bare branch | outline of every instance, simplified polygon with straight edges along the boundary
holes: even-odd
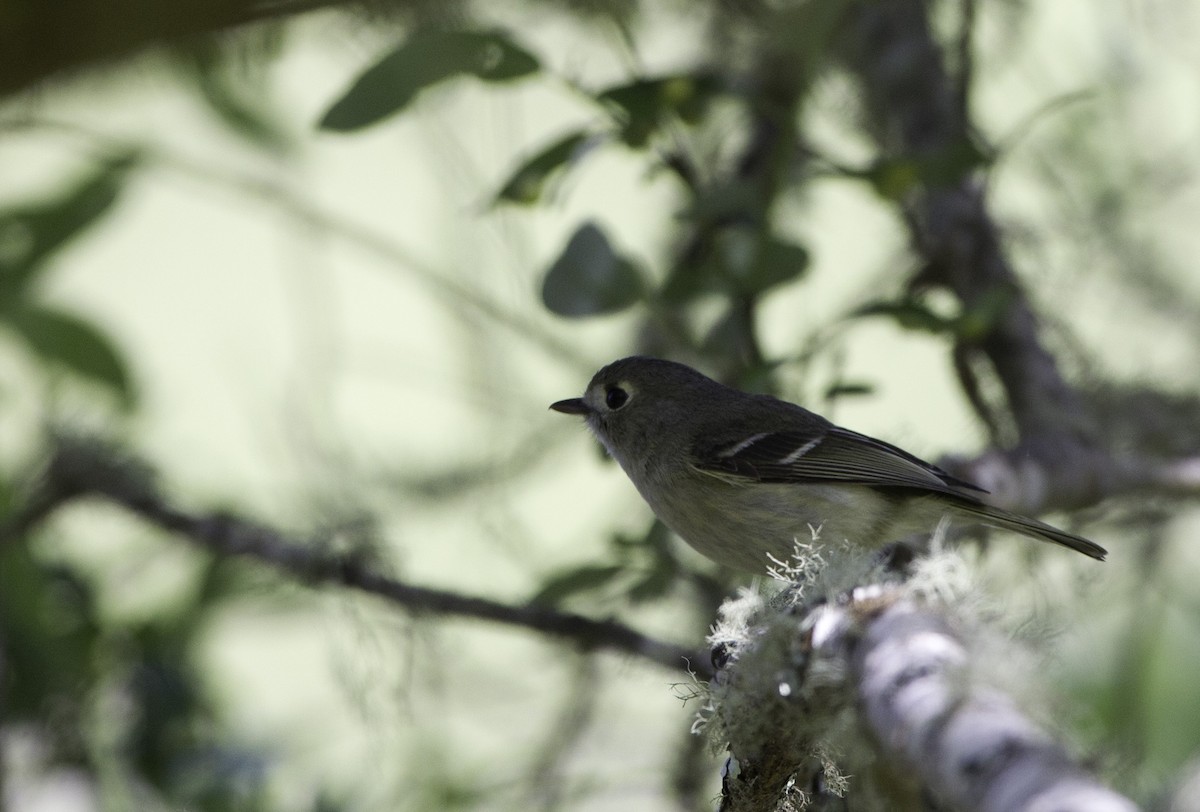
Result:
[[[939,462],[948,470],[987,489],[989,503],[1020,513],[1036,514],[1055,509],[1069,509],[1089,506],[1109,497],[1140,493],[1151,493],[1162,496],[1195,498],[1200,495],[1200,455],[1167,460],[1111,455],[1095,448],[1082,446],[1070,450],[1070,464],[1088,473],[1071,476],[1062,475],[1063,468],[1047,466],[1043,459],[1025,454],[1022,448],[1003,450],[991,449],[974,458],[944,457]]]
[[[1134,445],[1118,453],[1103,422],[1102,405],[1086,397],[1063,376],[1054,357],[1040,340],[1040,321],[1002,245],[999,230],[987,209],[983,186],[971,170],[976,139],[963,101],[966,90],[949,77],[944,56],[928,24],[929,4],[918,0],[856,5],[846,24],[841,57],[859,77],[871,129],[884,158],[907,160],[929,168],[906,192],[901,203],[914,248],[924,260],[922,274],[913,284],[942,286],[955,294],[966,312],[978,313],[986,327],[980,336],[960,337],[954,360],[969,399],[996,439],[1001,430],[994,409],[986,403],[969,364],[974,357],[985,357],[1002,385],[1016,431],[1007,449],[993,450],[974,460],[947,459],[951,471],[992,491],[996,505],[1027,513],[1086,507],[1111,496],[1151,489],[1176,495],[1197,495],[1195,449],[1181,456],[1156,454],[1154,449]],[[959,60],[966,60],[975,3],[964,0]]]
[[[876,138],[885,155],[948,166],[945,177],[914,184],[904,202],[915,248],[927,260],[924,281],[948,287],[968,310],[997,312],[988,330],[976,343],[994,367],[1003,386],[1022,439],[1059,435],[1087,440],[1080,418],[1085,412],[1080,397],[1061,375],[1053,357],[1039,341],[1039,324],[1017,276],[1002,249],[998,231],[987,210],[980,185],[961,168],[954,178],[954,155],[971,147],[973,136],[927,19],[928,5],[918,0],[899,1],[861,6],[850,27],[845,53],[848,64],[859,74]]]
[[[536,604],[512,605],[480,597],[409,584],[376,571],[360,555],[335,553],[301,543],[268,526],[225,513],[192,513],[174,506],[159,494],[148,469],[142,462],[94,441],[60,439],[32,497],[0,530],[0,544],[30,530],[60,508],[82,498],[97,497],[124,508],[153,525],[180,536],[213,554],[250,558],[309,585],[330,584],[372,594],[415,614],[483,620],[539,632],[563,639],[584,650],[610,650],[631,654],[677,671],[707,672],[708,659],[696,651],[655,639],[615,621],[598,620]]]
[[[982,670],[945,616],[918,604],[899,587],[871,586],[856,588],[845,600],[797,609],[785,608],[747,627],[731,663],[716,678],[714,715],[728,735],[733,762],[723,789],[723,812],[800,807],[822,795],[847,793],[851,808],[924,809],[930,796],[943,808],[997,812],[1051,808],[1060,812],[1132,812],[1136,806],[1092,777],[1047,733],[1021,713],[1011,698],[977,679]],[[837,776],[852,773],[849,782]]]
[[[969,116],[971,92],[975,73],[974,66],[974,38],[977,16],[977,0],[960,0],[960,9],[961,19],[956,44],[957,74],[955,78],[955,86],[956,106],[964,120]]]

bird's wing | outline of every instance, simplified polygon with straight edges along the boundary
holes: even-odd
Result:
[[[939,492],[963,498],[969,501],[979,501],[974,494],[985,492],[977,486],[956,478],[939,468],[888,443],[842,428],[833,426],[817,431],[781,431],[752,434],[730,442],[706,445],[695,450],[695,467],[702,471],[734,481],[751,481],[781,483],[844,482],[882,488],[911,488]]]

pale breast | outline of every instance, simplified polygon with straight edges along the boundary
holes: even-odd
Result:
[[[785,562],[791,557],[796,541],[811,543],[815,530],[822,542],[840,545],[847,540],[852,546],[876,548],[914,530],[903,505],[866,486],[814,484],[738,484],[699,474],[682,486],[656,489],[654,498],[644,493],[656,515],[699,552],[725,566],[762,574],[771,563],[768,553]]]

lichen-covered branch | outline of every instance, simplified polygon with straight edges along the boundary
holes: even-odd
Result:
[[[84,498],[99,498],[124,508],[149,523],[179,536],[216,555],[250,558],[294,580],[313,585],[335,585],[371,594],[417,615],[482,620],[544,633],[586,650],[609,650],[637,656],[678,672],[707,673],[707,659],[690,649],[652,638],[623,624],[608,620],[598,620],[536,604],[509,604],[485,598],[410,584],[382,573],[362,555],[330,551],[317,544],[304,544],[271,527],[226,513],[193,513],[178,507],[159,494],[150,470],[140,461],[96,441],[60,438],[34,492],[0,529],[0,544],[7,543],[41,523],[58,509]]]
[[[1058,810],[1062,812],[1129,812],[1136,809],[1134,803],[1103,786],[1070,757],[1066,750],[1021,713],[1012,699],[998,690],[975,683],[969,651],[941,615],[924,610],[910,600],[900,599],[876,611],[868,610],[860,635],[850,637],[851,673],[862,718],[883,755],[952,808],[968,810]],[[853,609],[834,608],[821,620],[829,635],[813,645],[844,647],[837,634],[853,632]]]
[[[926,607],[895,585],[856,588],[841,601],[770,611],[730,637],[731,661],[715,677],[711,722],[728,741],[732,761],[723,788],[722,812],[774,809],[801,809],[823,797],[845,794],[850,809],[924,810],[930,797],[943,809],[996,812],[1051,810],[1058,812],[1131,812],[1138,807],[1087,772],[1052,736],[1025,716],[1012,698],[978,678],[987,665],[973,662],[973,653],[941,611]]]

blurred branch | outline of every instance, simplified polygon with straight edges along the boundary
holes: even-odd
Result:
[[[789,607],[753,622],[745,630],[729,664],[716,676],[715,714],[728,733],[733,762],[723,786],[722,812],[774,809],[783,797],[807,803],[852,792],[851,809],[878,793],[884,800],[865,807],[923,811],[932,797],[938,808],[1000,812],[1045,808],[1071,812],[1128,812],[1137,809],[1131,801],[1104,787],[1044,731],[1023,715],[1010,697],[980,682],[978,675],[988,673],[987,664],[978,664],[948,618],[906,596],[901,587],[858,587],[843,600],[797,609]],[[830,755],[834,753],[855,763],[839,766]],[[839,778],[854,767],[852,785]]]
[[[1043,513],[1049,510],[1086,507],[1107,497],[1143,493],[1161,496],[1195,498],[1200,495],[1200,454],[1172,459],[1112,454],[1096,447],[1078,446],[1069,449],[1070,467],[1050,466],[1041,458],[1028,455],[1021,447],[1006,450],[990,449],[973,458],[946,456],[938,461],[946,469],[986,489],[988,502],[1003,508],[1029,514]]]
[[[870,128],[884,158],[926,168],[898,195],[915,249],[924,261],[924,269],[912,284],[941,286],[955,294],[965,312],[983,314],[979,331],[959,337],[955,361],[960,372],[969,369],[969,356],[984,356],[1002,385],[1017,434],[1009,448],[991,451],[976,460],[948,460],[953,472],[992,490],[997,504],[1026,513],[1087,506],[1114,495],[1151,488],[1196,495],[1198,456],[1160,460],[1142,448],[1115,454],[1097,420],[1095,406],[1067,381],[1040,337],[1040,321],[1002,245],[1001,235],[987,208],[982,185],[972,171],[979,151],[960,87],[949,77],[942,49],[935,40],[928,17],[930,5],[920,0],[896,0],[888,3],[855,4],[843,38],[842,59],[859,78]],[[994,410],[986,408],[974,380],[964,378],[968,395],[985,422],[997,432]],[[965,55],[974,13],[973,3],[964,2],[960,60]]]
[[[960,0],[960,11],[961,17],[956,45],[957,69],[955,79],[955,87],[956,105],[960,114],[964,119],[969,116],[971,91],[975,74],[974,65],[974,37],[976,24],[978,0]]]
[[[902,201],[916,251],[927,261],[921,282],[948,287],[969,311],[1001,296],[1004,304],[975,345],[989,359],[1003,385],[1022,439],[1058,434],[1087,439],[1079,423],[1085,411],[1079,396],[1061,375],[1054,358],[1040,341],[1038,320],[1018,278],[1002,248],[998,230],[987,210],[981,185],[964,169],[945,177],[920,179],[907,190]],[[885,156],[939,164],[973,142],[972,131],[927,20],[928,5],[918,0],[897,0],[891,3],[859,5],[844,52],[848,64],[859,75],[873,134]]]
[[[539,743],[528,777],[528,785],[522,807],[529,810],[543,810],[550,812],[567,808],[567,802],[570,797],[571,781],[566,768],[567,761],[591,728],[595,719],[602,685],[600,672],[593,658],[585,656],[577,661],[570,680],[570,689],[545,739]]]
[[[694,810],[711,809],[710,785],[712,756],[707,743],[703,737],[695,735],[691,730],[681,729],[677,734],[677,742],[673,748],[674,762],[671,767],[670,785],[674,798],[675,808],[681,812],[690,812]]]
[[[345,0],[309,0],[270,2],[259,0],[191,0],[166,4],[150,0],[78,0],[46,8],[41,0],[0,0],[0,95],[9,95],[65,72],[116,60],[157,44],[217,32],[258,20],[284,17],[324,7],[353,5]]]
[[[597,620],[539,605],[511,605],[484,598],[409,584],[372,569],[362,555],[333,553],[299,542],[268,526],[225,513],[192,513],[176,507],[160,495],[146,464],[94,440],[59,438],[33,494],[0,528],[0,544],[30,531],[61,508],[86,497],[96,497],[126,509],[151,524],[180,536],[215,555],[251,558],[291,578],[310,585],[330,584],[372,594],[415,614],[483,620],[521,628],[560,638],[584,650],[610,650],[633,655],[673,670],[686,670],[703,676],[709,659],[698,652],[649,637],[619,622]]]

